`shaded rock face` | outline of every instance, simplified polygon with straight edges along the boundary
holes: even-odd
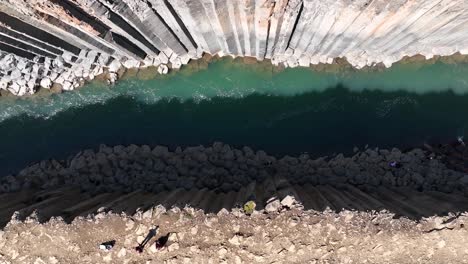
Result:
[[[107,192],[144,190],[155,193],[180,189],[188,190],[205,188],[222,192],[238,191],[253,182],[262,182],[274,178],[277,186],[283,186],[287,182],[294,184],[328,185],[338,187],[345,185],[352,185],[360,188],[393,187],[404,187],[419,191],[436,191],[448,193],[457,192],[468,194],[468,181],[465,173],[446,168],[440,157],[434,158],[419,148],[403,153],[397,149],[387,150],[374,150],[368,149],[351,157],[346,157],[341,154],[333,157],[312,159],[307,154],[296,157],[286,156],[282,158],[273,157],[262,151],[255,151],[248,147],[237,149],[216,141],[211,147],[198,146],[172,151],[163,146],[150,147],[146,145],[140,146],[133,145],[109,147],[102,144],[98,151],[84,150],[66,161],[45,160],[24,169],[14,176],[0,177],[0,193],[12,192],[30,188],[48,189],[54,187],[75,185],[85,191],[96,192]],[[295,201],[286,199],[271,205],[273,209],[280,206],[291,207]]]
[[[37,0],[26,1],[7,0],[0,2],[0,88],[19,96],[34,93],[38,87],[48,89],[57,83],[64,90],[71,90],[105,72],[110,83],[116,81],[120,68],[158,67],[158,74],[166,74],[170,68],[178,68],[194,59],[200,58],[204,54],[254,57],[259,60],[270,59],[273,64],[289,67],[304,66],[321,63],[333,63],[335,58],[345,58],[356,68],[382,63],[387,67],[406,56],[422,55],[429,59],[435,55],[468,54],[468,3],[464,0],[427,1],[423,0],[400,1],[380,0],[337,1],[301,0],[253,0],[249,1],[213,0]]]

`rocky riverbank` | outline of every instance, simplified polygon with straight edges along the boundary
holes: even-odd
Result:
[[[209,147],[202,146],[172,149],[162,146],[151,147],[146,145],[116,146],[112,147],[101,145],[98,150],[85,150],[64,161],[52,160],[45,160],[25,168],[16,175],[10,175],[0,178],[0,193],[12,192],[30,188],[48,189],[63,186],[79,186],[82,190],[90,192],[105,192],[145,190],[151,192],[171,191],[180,188],[188,190],[206,188],[223,192],[236,191],[254,181],[261,182],[270,178],[285,178],[292,184],[304,184],[337,186],[348,184],[364,189],[368,186],[408,187],[420,191],[438,191],[446,193],[467,191],[468,177],[466,173],[447,168],[443,159],[442,153],[433,153],[419,149],[403,152],[397,149],[388,150],[382,149],[367,149],[363,151],[355,150],[355,154],[349,158],[342,155],[314,159],[305,154],[295,157],[286,156],[281,158],[271,156],[261,150],[255,151],[248,147],[237,149],[218,142]]]
[[[127,69],[144,69],[150,67],[155,67],[158,74],[167,74],[172,64],[168,64],[167,57],[165,62],[161,63],[160,59],[147,59],[142,62],[126,60],[120,61],[116,59],[90,51],[83,60],[87,62],[73,63],[68,70],[64,65],[66,63],[61,56],[53,60],[47,59],[44,61],[44,65],[38,65],[14,55],[0,52],[0,71],[11,72],[11,75],[5,77],[0,80],[0,88],[16,96],[30,95],[34,94],[40,89],[63,91],[70,91],[82,86],[86,83],[95,79],[103,80],[110,84],[114,84],[124,74]]]
[[[248,147],[237,149],[216,141],[211,147],[196,146],[171,150],[163,146],[101,146],[96,150],[85,150],[65,160],[47,160],[30,166],[17,174],[1,178],[0,227],[0,263],[126,263],[135,262],[158,263],[268,263],[276,261],[282,263],[415,263],[463,262],[467,257],[466,252],[468,196],[466,192],[467,176],[458,170],[461,162],[459,153],[465,153],[466,149],[463,145],[426,146],[427,150],[415,149],[408,151],[377,149],[355,150],[352,157],[339,155],[314,159],[305,154],[295,157],[276,158],[260,150],[255,151]]]

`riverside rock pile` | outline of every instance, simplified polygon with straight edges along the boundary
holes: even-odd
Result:
[[[88,192],[101,192],[145,190],[151,192],[169,191],[178,188],[189,190],[195,188],[199,189],[206,188],[223,192],[236,191],[253,181],[261,182],[270,177],[286,179],[293,184],[306,184],[339,186],[343,184],[351,184],[360,188],[367,186],[404,186],[421,191],[435,190],[447,193],[455,191],[467,192],[468,176],[463,173],[449,169],[440,161],[440,157],[430,158],[422,149],[415,149],[404,153],[397,149],[388,150],[368,149],[362,152],[356,152],[351,158],[340,154],[333,157],[325,157],[314,159],[305,154],[296,157],[286,156],[279,159],[269,155],[263,151],[255,151],[248,147],[237,149],[216,141],[211,147],[196,146],[183,149],[179,147],[172,151],[163,146],[150,147],[146,145],[140,146],[133,145],[109,147],[102,144],[98,151],[90,150],[83,151],[65,161],[45,160],[24,169],[14,176],[10,175],[0,178],[0,193],[11,192],[29,188],[49,189],[53,187],[75,185]],[[389,166],[390,162],[397,162],[399,166],[395,167]]]
[[[70,55],[68,57],[64,55],[53,58],[42,58],[37,56],[29,60],[0,51],[0,73],[9,73],[0,78],[0,89],[6,90],[15,95],[20,96],[28,94],[32,95],[36,92],[38,88],[51,89],[55,85],[64,91],[74,90],[86,82],[94,79],[99,76],[103,76],[109,84],[115,83],[120,76],[124,73],[126,68],[135,68],[158,67],[158,74],[168,74],[168,67],[157,60],[147,60],[143,63],[137,65],[132,61],[123,59],[119,61],[105,54],[100,54],[93,51],[85,51],[80,53],[78,57]]]

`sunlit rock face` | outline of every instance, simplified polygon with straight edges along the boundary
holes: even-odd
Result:
[[[250,56],[259,60],[270,59],[273,64],[292,67],[323,63],[333,63],[335,58],[344,58],[356,68],[382,63],[387,67],[406,56],[420,54],[428,58],[438,55],[468,54],[468,1],[464,0],[251,0],[18,0],[2,0],[0,6],[0,88],[17,95],[33,94],[39,86],[48,90],[56,83],[64,90],[72,90],[98,75],[105,74],[109,82],[115,82],[122,68],[134,68],[156,66],[160,74],[166,74],[170,68],[178,68],[194,59],[200,58],[204,53],[223,56]]]

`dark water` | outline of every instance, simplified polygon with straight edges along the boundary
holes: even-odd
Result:
[[[204,144],[211,144],[215,141],[221,141],[237,147],[247,145],[275,155],[310,153],[313,157],[341,152],[350,153],[355,146],[401,147],[419,146],[425,142],[434,142],[454,140],[465,133],[464,128],[468,126],[468,95],[457,95],[450,91],[419,94],[402,91],[386,92],[378,90],[355,92],[339,84],[324,91],[308,92],[297,95],[252,94],[241,97],[213,97],[209,100],[192,100],[162,99],[153,103],[146,103],[128,95],[119,95],[101,103],[68,108],[46,119],[24,114],[0,122],[0,175],[14,172],[33,162],[48,158],[64,158],[85,148],[96,148],[102,143],[110,145],[129,144],[167,145],[171,147]]]

